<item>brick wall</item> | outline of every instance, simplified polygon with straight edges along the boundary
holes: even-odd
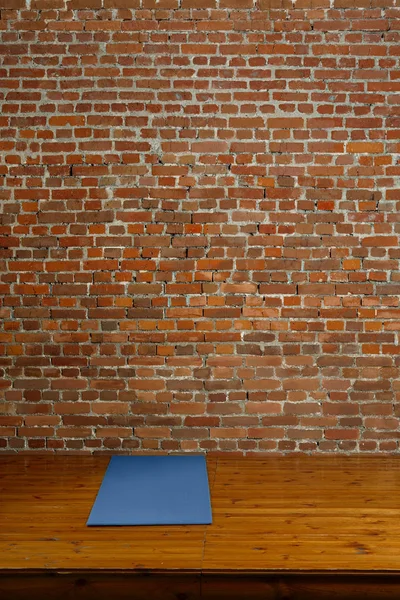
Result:
[[[400,306],[399,242],[400,162],[400,0],[105,0],[0,0],[1,15],[0,218],[0,446],[1,450],[146,451],[326,452],[331,451],[396,452],[399,438]]]

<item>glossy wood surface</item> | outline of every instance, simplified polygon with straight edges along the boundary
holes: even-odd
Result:
[[[101,569],[122,570],[167,570],[199,571],[201,567],[206,526],[135,527],[87,527],[86,522],[108,464],[109,457],[51,456],[25,457],[20,456],[0,457],[0,569],[93,570]],[[216,460],[209,460],[208,465],[210,486],[213,482]]]
[[[258,459],[219,459],[213,491],[213,525],[207,529],[203,567],[206,572],[233,570],[248,571],[260,570],[279,571],[400,571],[400,460],[395,457],[313,457]]]
[[[180,573],[193,578],[185,579],[192,595],[198,584],[197,575],[204,577],[203,590],[211,597],[224,594],[219,574],[344,574],[400,574],[400,463],[397,457],[303,457],[239,458],[221,457],[208,459],[209,478],[212,498],[213,524],[209,526],[126,527],[87,528],[85,524],[109,460],[105,457],[0,455],[0,572],[3,576],[18,572],[115,573]],[[260,595],[266,598],[265,583],[260,581]]]

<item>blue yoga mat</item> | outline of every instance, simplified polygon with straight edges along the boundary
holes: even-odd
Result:
[[[210,524],[212,519],[208,479],[205,458],[199,455],[145,456],[112,456],[99,491],[87,522],[87,526],[159,525]]]

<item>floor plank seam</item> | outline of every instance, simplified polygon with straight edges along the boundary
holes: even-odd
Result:
[[[203,566],[204,562],[205,550],[207,538],[208,527],[206,524],[204,533],[202,553],[200,567],[200,592],[202,592],[201,585],[202,587],[203,573]],[[215,484],[220,460],[218,456],[216,459],[216,464],[213,478],[212,483],[210,486],[210,497],[211,495]],[[211,507],[212,505],[212,497],[211,499]],[[212,516],[212,520],[214,518],[213,514]]]

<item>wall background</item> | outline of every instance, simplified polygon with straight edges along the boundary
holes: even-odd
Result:
[[[0,448],[5,451],[255,451],[396,452],[399,438],[400,222],[400,7],[399,0],[265,0],[56,0],[0,0],[1,65],[0,168],[1,177],[0,340]]]

